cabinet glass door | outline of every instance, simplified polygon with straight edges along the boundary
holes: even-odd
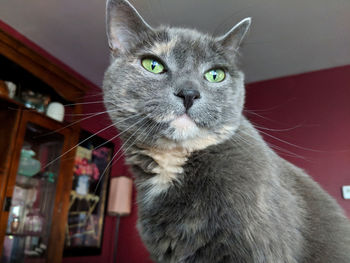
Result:
[[[59,157],[62,153],[64,139],[63,135],[46,129],[32,123],[28,123],[27,125],[16,177],[16,181],[12,198],[1,261],[2,263],[23,262],[46,262],[47,248],[50,235],[52,217],[55,199],[57,181],[59,173],[60,161]]]

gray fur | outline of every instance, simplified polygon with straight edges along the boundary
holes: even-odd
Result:
[[[245,21],[222,37],[217,38],[188,29],[160,27],[154,30],[145,23],[128,2],[121,0],[110,0],[107,4],[107,19],[108,34],[113,56],[111,65],[106,72],[103,86],[106,106],[113,121],[121,133],[126,159],[133,171],[138,192],[138,228],[142,239],[155,262],[192,262],[301,263],[320,262],[350,263],[350,224],[342,210],[335,201],[301,170],[281,158],[270,149],[255,129],[242,114],[244,99],[243,73],[237,67],[237,48],[249,26],[250,20]],[[173,94],[184,88],[197,89],[202,95],[186,113],[196,124],[190,129],[181,129],[174,125],[174,120],[186,112],[182,100]],[[167,72],[160,74],[149,73],[141,65],[141,59],[150,55],[156,57],[166,65]],[[210,83],[203,78],[203,74],[216,66],[226,70],[226,79],[219,83]]]

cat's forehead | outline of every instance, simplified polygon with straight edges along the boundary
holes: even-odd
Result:
[[[176,28],[168,28],[164,30],[163,34],[157,34],[163,37],[159,38],[155,38],[151,46],[150,45],[150,50],[152,53],[161,57],[170,57],[177,61],[180,64],[189,59],[193,61],[199,61],[203,62],[217,60],[224,57],[224,51],[223,49],[212,36],[198,32],[198,31],[190,29]]]

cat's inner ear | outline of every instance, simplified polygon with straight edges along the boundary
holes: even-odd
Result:
[[[109,46],[112,51],[127,51],[137,40],[141,33],[144,33],[152,29],[144,20],[137,11],[128,1],[124,0],[108,0],[106,8],[106,18],[107,34]]]
[[[251,18],[249,17],[244,19],[237,24],[225,34],[224,35],[217,38],[217,39],[226,49],[230,50],[237,51],[237,50],[245,37],[247,32],[248,32],[251,22]]]

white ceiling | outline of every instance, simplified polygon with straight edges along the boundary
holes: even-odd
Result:
[[[131,1],[148,22],[154,26],[164,23],[170,25],[193,27],[205,32],[221,34],[242,19],[249,16],[253,18],[252,28],[243,48],[242,64],[247,76],[247,82],[251,82],[326,68],[350,64],[350,0],[188,0],[133,0]],[[0,19],[11,26],[59,59],[96,84],[100,86],[104,71],[108,64],[109,58],[105,32],[104,18],[105,14],[105,0],[0,0]]]

